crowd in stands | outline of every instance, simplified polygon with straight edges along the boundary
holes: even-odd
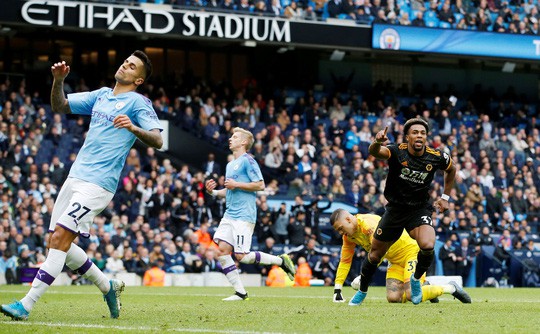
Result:
[[[424,88],[393,87],[392,82],[378,82],[371,91],[360,94],[351,90],[333,93],[314,91],[279,90],[267,97],[255,81],[249,81],[237,88],[196,84],[186,89],[186,94],[168,97],[168,88],[146,85],[144,92],[153,102],[158,115],[223,150],[234,126],[251,129],[256,139],[252,153],[263,169],[267,188],[257,196],[258,218],[253,246],[269,253],[276,253],[277,245],[286,245],[298,264],[310,267],[313,276],[331,286],[339,257],[322,246],[339,245],[340,236],[321,226],[320,219],[333,201],[340,201],[356,207],[360,213],[383,213],[386,201],[382,193],[386,175],[386,162],[377,161],[366,152],[376,132],[389,125],[388,136],[393,143],[403,141],[403,123],[408,118],[420,116],[428,120],[431,127],[429,145],[451,155],[458,170],[448,213],[433,215],[438,238],[446,244],[439,255],[447,272],[465,275],[473,258],[478,255],[482,245],[499,246],[501,259],[512,249],[534,249],[540,214],[540,124],[536,116],[536,105],[528,103],[510,89],[501,97],[491,91],[478,89],[470,97]],[[77,242],[101,270],[111,273],[132,272],[143,277],[146,271],[156,267],[170,273],[220,271],[212,235],[225,209],[225,200],[211,197],[204,190],[204,181],[211,176],[223,188],[225,168],[210,153],[204,166],[175,165],[167,158],[151,149],[138,147],[131,149],[116,195],[106,210],[96,218],[89,238],[78,238]],[[0,270],[11,283],[17,280],[17,268],[39,266],[44,260],[48,225],[56,196],[83,142],[89,122],[87,118],[54,114],[37,93],[28,93],[24,79],[18,85],[6,80],[0,84]],[[294,200],[293,206],[268,207],[268,197],[282,195]],[[430,195],[434,199],[441,195],[443,182],[442,174],[435,181]],[[240,265],[241,270],[267,275],[271,268]],[[82,80],[78,84],[66,85],[67,90],[80,91],[88,89]],[[356,262],[366,254],[358,251]]]
[[[325,20],[332,18],[354,21],[359,24],[381,23],[412,26],[497,32],[519,34],[539,35],[539,13],[538,0],[481,0],[477,1],[465,0],[452,1],[448,0],[434,0],[430,1],[414,0],[262,0],[213,0],[209,1],[201,0],[115,0],[120,3],[151,3],[172,5],[176,8],[196,8],[202,10],[237,11],[257,15],[282,16],[292,19],[309,20]]]

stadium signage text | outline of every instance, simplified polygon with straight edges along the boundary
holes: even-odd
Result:
[[[264,17],[231,15],[198,11],[169,11],[155,7],[142,8],[108,4],[78,3],[79,2],[30,0],[24,3],[21,8],[21,15],[24,21],[33,25],[48,26],[71,27],[83,29],[105,29],[110,31],[119,30],[155,34],[181,34],[188,37],[193,36],[233,39],[241,39],[261,41],[291,42],[290,21]]]

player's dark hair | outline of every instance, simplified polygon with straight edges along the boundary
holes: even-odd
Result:
[[[425,127],[426,131],[426,133],[429,133],[429,127],[428,122],[421,118],[413,118],[406,121],[406,123],[404,125],[404,130],[403,135],[407,135],[410,128],[411,127],[414,125],[419,124]]]
[[[347,210],[342,209],[338,209],[334,211],[330,217],[330,222],[332,227],[333,226],[335,222],[339,220],[346,211]]]
[[[132,55],[138,58],[143,62],[145,71],[145,82],[150,77],[153,71],[153,67],[151,62],[149,58],[143,51],[137,50],[132,53]]]

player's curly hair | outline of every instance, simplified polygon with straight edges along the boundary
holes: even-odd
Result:
[[[411,126],[418,124],[419,124],[425,127],[426,131],[426,133],[429,133],[429,125],[427,121],[422,118],[413,118],[406,121],[406,123],[404,125],[404,130],[403,135],[407,135],[409,130]]]

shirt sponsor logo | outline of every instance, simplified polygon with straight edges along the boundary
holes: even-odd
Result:
[[[91,117],[91,121],[92,125],[107,125],[113,122],[115,116],[104,113],[99,111],[93,110],[92,113]]]
[[[401,178],[407,181],[413,182],[415,183],[424,184],[425,181],[429,173],[425,172],[420,172],[412,170],[408,168],[402,168],[401,172],[400,177]]]

